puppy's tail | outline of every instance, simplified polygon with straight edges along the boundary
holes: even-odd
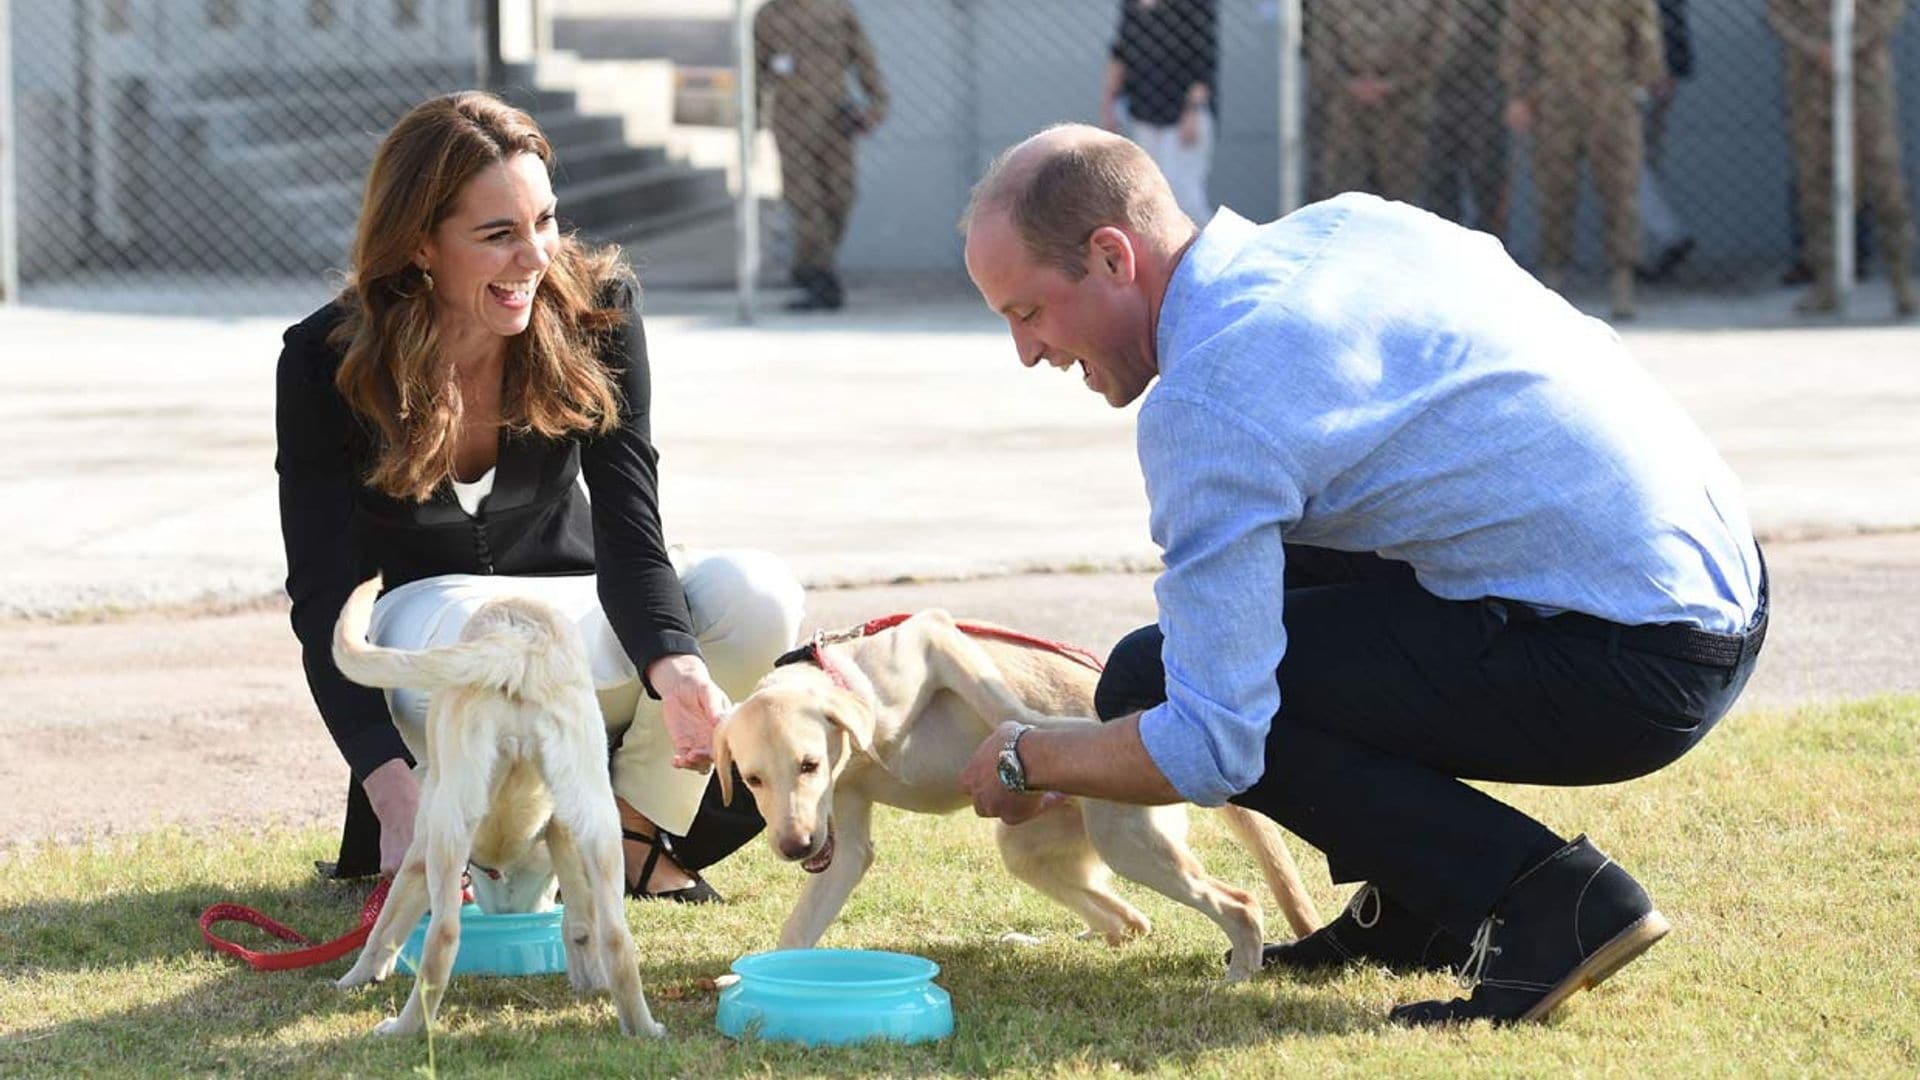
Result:
[[[1296,935],[1303,937],[1320,927],[1320,918],[1313,902],[1300,879],[1297,867],[1278,825],[1262,814],[1230,803],[1221,808],[1229,826],[1258,863],[1270,889]]]
[[[460,687],[486,687],[518,698],[532,685],[585,676],[584,670],[572,671],[572,651],[553,640],[562,635],[554,617],[532,617],[546,614],[516,610],[511,616],[493,619],[489,633],[448,646],[416,651],[397,649],[372,644],[367,638],[374,601],[383,585],[378,575],[357,587],[344,605],[335,626],[332,655],[341,673],[353,681],[368,687],[432,690]],[[556,662],[570,668],[564,672],[547,671]]]

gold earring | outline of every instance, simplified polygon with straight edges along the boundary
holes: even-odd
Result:
[[[420,271],[424,288],[426,292],[432,292],[434,288],[434,279],[428,268],[422,267]]]

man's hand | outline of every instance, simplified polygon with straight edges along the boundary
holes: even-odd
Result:
[[[1000,782],[997,771],[998,755],[1009,739],[1022,725],[1015,721],[1008,721],[999,726],[976,750],[960,775],[960,788],[971,796],[977,816],[998,818],[1009,825],[1018,825],[1065,801],[1066,796],[1058,792],[1039,792],[1017,793],[1007,790]],[[1022,738],[1025,746],[1042,733],[1035,731]]]
[[[380,823],[380,872],[385,875],[396,874],[412,841],[420,796],[419,784],[412,770],[403,759],[395,758],[384,763],[368,774],[361,784]]]
[[[733,707],[728,697],[713,681],[703,660],[691,654],[676,654],[659,658],[648,667],[647,679],[662,699],[662,719],[674,747],[672,763],[675,767],[698,771],[712,766],[712,734],[719,721]]]
[[[1100,121],[1102,128],[1110,132],[1119,133],[1120,129],[1120,124],[1115,101],[1110,98],[1102,101],[1100,108]]]
[[[1200,114],[1204,106],[1188,107],[1183,113],[1178,126],[1178,138],[1181,146],[1190,148],[1198,144],[1200,136]]]

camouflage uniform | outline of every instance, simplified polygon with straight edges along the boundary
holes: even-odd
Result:
[[[1474,227],[1498,235],[1504,235],[1507,207],[1508,143],[1502,119],[1504,91],[1499,79],[1498,56],[1507,0],[1453,0],[1448,9],[1450,50],[1438,84],[1433,125],[1433,207],[1444,216],[1464,223],[1463,196],[1470,194],[1475,210]]]
[[[1446,10],[1454,0],[1337,0],[1316,5],[1309,55],[1324,101],[1319,178],[1323,196],[1346,190],[1365,190],[1408,202],[1423,202],[1435,87],[1450,25]],[[1348,81],[1368,77],[1391,81],[1391,90],[1378,106],[1365,106],[1348,91]]]
[[[794,232],[793,277],[820,306],[839,307],[840,287],[834,266],[855,194],[854,138],[878,122],[888,106],[888,95],[868,40],[848,0],[770,0],[757,12],[754,23],[755,55],[758,83],[780,154],[783,193]],[[849,70],[857,77],[867,103],[864,111],[851,100],[846,82]]]
[[[1666,69],[1657,0],[1510,0],[1499,65],[1510,98],[1530,104],[1533,112],[1533,174],[1540,215],[1542,277],[1557,286],[1571,260],[1580,163],[1584,157],[1593,176],[1605,223],[1605,256],[1612,274],[1615,313],[1632,314],[1632,269],[1640,254],[1638,183],[1643,152],[1640,95],[1665,78]]]
[[[1819,56],[1830,44],[1830,0],[1769,0],[1767,20],[1783,41],[1790,144],[1794,154],[1800,218],[1808,261],[1814,270],[1814,288],[1800,304],[1804,311],[1830,311],[1836,307],[1832,186],[1832,73]],[[1896,87],[1889,39],[1906,8],[1906,0],[1857,0],[1854,51],[1855,142],[1861,202],[1870,210],[1885,254],[1899,314],[1912,314],[1916,307],[1909,280],[1913,241],[1913,221],[1904,178],[1896,112]]]

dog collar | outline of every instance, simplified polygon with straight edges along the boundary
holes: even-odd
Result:
[[[836,686],[858,696],[862,696],[839,666],[832,662],[825,651],[824,646],[867,636],[865,625],[829,634],[825,631],[817,631],[807,643],[780,656],[774,663],[775,668],[798,663],[810,663],[822,670]]]

